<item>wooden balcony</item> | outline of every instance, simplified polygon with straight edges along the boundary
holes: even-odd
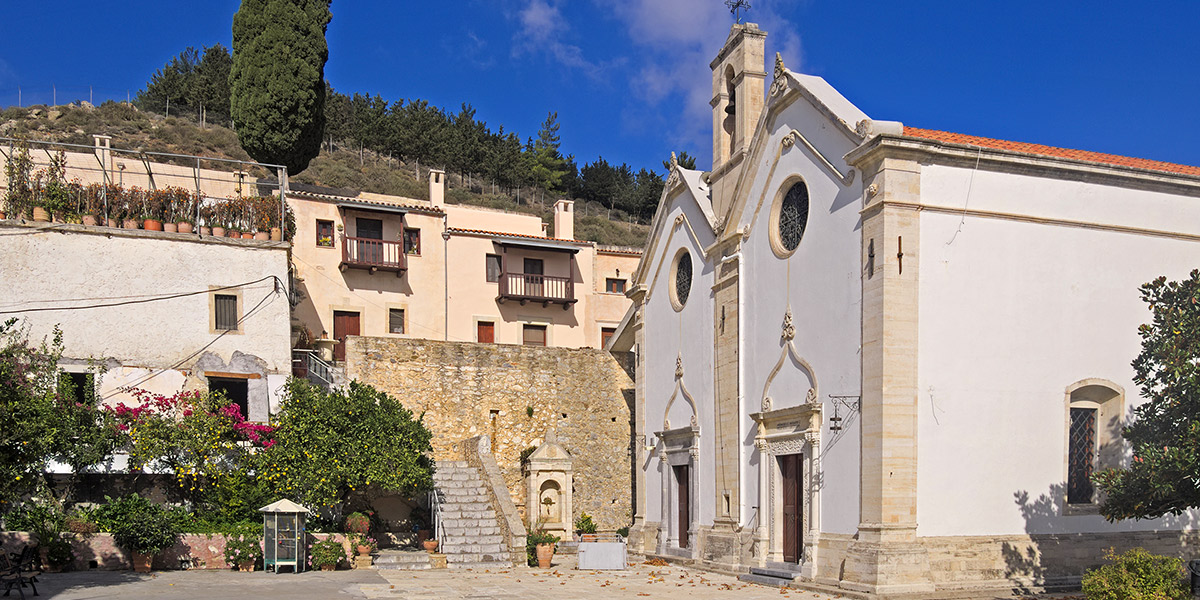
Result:
[[[562,304],[564,311],[577,301],[574,295],[573,282],[571,278],[550,276],[540,274],[514,273],[510,272],[501,274],[499,281],[499,289],[498,302],[503,303],[508,300],[519,301],[522,306],[530,302],[541,302],[545,308],[551,304]]]
[[[403,275],[406,270],[406,255],[401,241],[390,241],[344,236],[342,240],[342,259],[338,269],[344,271],[349,268],[365,269],[373,273],[377,271],[388,271],[395,272],[398,277]]]

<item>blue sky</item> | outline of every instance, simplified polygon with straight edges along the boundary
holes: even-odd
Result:
[[[935,1],[753,0],[749,18],[768,32],[768,56],[779,50],[790,69],[822,76],[872,117],[920,127],[1200,165],[1200,146],[1193,135],[1200,127],[1200,46],[1200,2]],[[326,77],[339,92],[376,92],[387,99],[420,98],[453,110],[468,101],[489,124],[532,137],[549,110],[558,111],[564,153],[574,154],[580,164],[598,157],[657,169],[671,150],[684,150],[710,161],[709,62],[721,45],[733,20],[720,0],[470,0],[425,3],[334,0]],[[60,102],[88,98],[89,86],[97,101],[136,93],[154,71],[188,45],[230,44],[234,0],[93,2],[65,0],[49,8],[41,2],[7,3],[0,26],[0,105],[16,105],[20,87],[23,104],[50,103],[53,84]]]

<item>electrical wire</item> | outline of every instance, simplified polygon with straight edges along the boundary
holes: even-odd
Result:
[[[168,367],[151,373],[132,383],[124,385],[100,399],[106,400],[116,395],[125,393],[168,371],[174,370],[204,351],[235,329],[223,331],[212,340],[197,350]],[[247,319],[262,309],[267,301],[277,296],[280,292],[275,288],[240,318],[235,324],[240,325]]]
[[[0,311],[0,315],[53,311],[83,310],[140,304],[204,294],[248,286],[268,280],[273,279],[276,285],[274,289],[285,287],[280,279],[274,275],[269,275],[257,280],[238,284],[189,292],[171,294],[158,297],[152,297],[108,303],[77,306],[53,307],[39,307],[16,310],[8,310]]]

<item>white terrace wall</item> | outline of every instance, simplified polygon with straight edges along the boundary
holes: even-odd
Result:
[[[632,522],[630,432],[633,391],[631,360],[600,350],[434,341],[430,340],[349,336],[347,343],[348,376],[393,395],[417,415],[424,413],[424,423],[433,433],[434,454],[437,460],[458,459],[460,441],[475,436],[491,436],[491,447],[517,509],[525,511],[526,493],[519,457],[522,450],[542,444],[548,431],[555,430],[558,443],[571,454],[574,472],[574,512],[591,514],[600,529],[612,531]]]
[[[250,419],[264,420],[290,370],[290,342],[287,243],[204,237],[194,235],[49,223],[32,225],[9,220],[0,222],[0,311],[22,319],[34,341],[51,336],[55,325],[62,329],[67,370],[83,370],[95,361],[107,368],[99,390],[110,401],[129,399],[121,390],[128,384],[167,395],[184,389],[206,389],[206,372],[249,374]],[[222,335],[214,328],[213,288],[243,285],[221,292],[238,296],[239,329]],[[191,292],[188,296],[143,302],[153,297]],[[84,307],[128,301],[125,305],[94,308]]]

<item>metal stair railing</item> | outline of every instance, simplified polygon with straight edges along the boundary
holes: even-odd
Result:
[[[436,488],[429,492],[429,500],[434,539],[440,542],[443,540],[443,517],[441,508],[445,500],[444,492]]]
[[[334,388],[333,372],[334,366],[320,358],[314,350],[293,349],[293,363],[294,367],[298,365],[303,367],[306,372],[305,377],[310,383],[328,390]]]

